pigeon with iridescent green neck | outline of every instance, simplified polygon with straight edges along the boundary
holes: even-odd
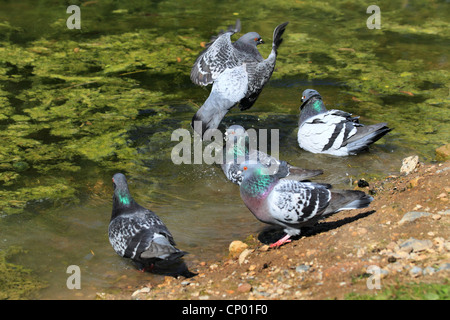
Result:
[[[118,173],[113,176],[113,183],[114,189],[112,214],[109,226],[109,240],[113,248],[117,254],[123,257],[132,259],[140,270],[153,270],[156,268],[158,272],[165,273],[161,268],[166,268],[173,271],[171,263],[179,262],[180,258],[184,256],[186,252],[177,249],[172,235],[158,216],[153,212],[141,206],[134,200],[129,191],[126,178],[122,173]],[[187,270],[185,264],[177,264],[177,268],[181,268],[180,274],[187,277],[194,275]]]
[[[393,129],[387,128],[387,123],[382,123],[366,126],[359,123],[358,117],[354,117],[349,113],[338,110],[328,110],[326,109],[321,96],[316,90],[308,89],[302,93],[302,104],[300,107],[300,114],[298,134],[298,142],[301,148],[313,153],[321,153],[339,156],[343,156],[354,155],[368,148],[370,144],[375,142]]]
[[[276,247],[291,241],[290,237],[299,235],[301,227],[314,225],[317,221],[340,211],[363,208],[368,207],[373,198],[360,191],[350,190],[331,190],[331,185],[299,181],[281,177],[277,174],[269,174],[262,164],[256,164],[242,163],[240,167],[243,177],[240,187],[240,194],[245,204],[258,220],[269,224],[282,226],[287,234],[270,247]]]
[[[315,170],[305,169],[293,166],[285,161],[276,159],[276,158],[262,151],[252,148],[252,146],[248,132],[241,125],[232,125],[225,131],[225,144],[223,152],[224,160],[221,166],[226,177],[232,182],[239,185],[242,181],[242,176],[240,173],[240,164],[245,161],[251,159],[262,164],[267,168],[271,167],[273,171],[277,171],[279,175],[289,176],[293,179],[300,180],[305,180],[322,174],[323,170]],[[256,147],[256,140],[254,144]]]

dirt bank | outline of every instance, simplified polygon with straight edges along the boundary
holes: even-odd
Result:
[[[323,221],[313,228],[304,231],[300,238],[277,249],[270,249],[260,241],[271,241],[279,235],[272,232],[251,236],[243,241],[249,246],[234,258],[226,257],[219,261],[191,266],[192,270],[198,272],[198,276],[188,279],[166,277],[164,283],[157,285],[144,284],[138,288],[129,288],[119,295],[98,294],[99,298],[114,299],[311,299],[342,299],[363,294],[376,295],[393,285],[417,283],[426,284],[448,284],[450,265],[450,212],[448,208],[450,161],[432,164],[419,164],[415,171],[407,175],[390,176],[383,180],[375,182],[362,189],[373,194],[375,199],[369,209],[341,212]]]

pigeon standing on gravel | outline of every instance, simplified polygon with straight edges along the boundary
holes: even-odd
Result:
[[[264,43],[260,35],[255,32],[248,32],[232,44],[231,36],[235,33],[240,31],[240,21],[236,20],[236,25],[221,33],[212,41],[196,60],[191,71],[191,79],[195,84],[203,86],[213,84],[210,96],[192,118],[192,126],[201,136],[208,129],[216,129],[226,113],[238,103],[241,110],[246,110],[253,105],[274,71],[278,48],[282,42],[282,37],[288,22],[281,24],[275,28],[273,36],[272,50],[267,59],[263,58],[258,50],[257,45]],[[196,121],[201,122],[201,126],[195,126]]]
[[[369,145],[375,142],[393,129],[387,128],[387,123],[381,123],[373,125],[365,126],[359,123],[358,117],[354,117],[349,113],[338,110],[333,110],[327,111],[320,95],[316,90],[308,89],[302,93],[302,104],[300,107],[300,114],[298,136],[298,142],[301,148],[313,153],[321,153],[340,156],[354,155],[368,148]]]
[[[323,170],[312,170],[296,167],[291,165],[285,161],[277,159],[262,151],[256,149],[252,149],[252,145],[249,140],[250,138],[248,133],[241,125],[232,125],[225,131],[226,139],[226,143],[223,150],[224,160],[223,164],[221,166],[226,177],[233,183],[240,185],[242,181],[242,177],[240,169],[240,164],[245,161],[252,160],[261,164],[267,168],[272,168],[277,171],[278,175],[283,177],[290,176],[295,176],[295,179],[300,180],[305,180],[322,174]]]
[[[176,248],[173,237],[167,228],[158,216],[153,212],[139,205],[132,197],[129,191],[126,178],[122,173],[118,173],[113,176],[114,195],[113,196],[113,207],[111,219],[109,226],[109,240],[113,248],[117,254],[123,257],[132,259],[135,263],[139,270],[151,270],[155,272],[180,274],[188,277],[194,275],[188,271],[186,265],[179,259],[187,253]]]
[[[281,177],[277,174],[269,175],[261,164],[253,164],[243,163],[240,167],[243,176],[243,180],[240,186],[241,197],[248,208],[258,220],[269,224],[282,226],[287,235],[271,245],[271,247],[278,247],[283,244],[291,241],[289,237],[299,235],[301,227],[314,225],[317,221],[340,211],[363,208],[368,207],[373,198],[361,191],[349,190],[331,190],[331,185],[299,181]]]

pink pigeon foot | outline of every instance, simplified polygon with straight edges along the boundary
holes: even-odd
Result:
[[[290,237],[290,235],[287,235],[285,236],[276,242],[270,245],[269,247],[272,248],[277,248],[286,243],[287,243],[291,242]]]

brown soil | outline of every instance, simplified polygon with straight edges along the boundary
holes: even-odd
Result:
[[[412,173],[406,176],[390,176],[361,190],[374,194],[375,199],[368,209],[341,212],[324,220],[313,228],[305,231],[300,238],[277,249],[270,249],[257,239],[258,235],[254,235],[243,241],[248,244],[248,250],[238,258],[225,257],[219,261],[211,262],[201,262],[189,268],[199,274],[191,279],[166,277],[160,285],[142,284],[142,288],[134,288],[119,295],[102,294],[98,297],[110,299],[251,299],[344,299],[349,293],[368,294],[375,294],[378,289],[368,290],[368,266],[375,265],[384,270],[380,282],[382,289],[392,284],[416,282],[435,283],[446,283],[449,271],[441,271],[430,274],[413,274],[410,268],[417,266],[423,269],[432,266],[436,267],[450,261],[450,242],[448,205],[450,161],[436,164],[422,164]],[[419,240],[431,240],[432,246],[416,252],[401,252],[398,245],[412,237]],[[428,212],[432,214],[404,224],[398,223],[405,214],[411,211]],[[264,241],[264,235],[259,235],[260,239]]]

